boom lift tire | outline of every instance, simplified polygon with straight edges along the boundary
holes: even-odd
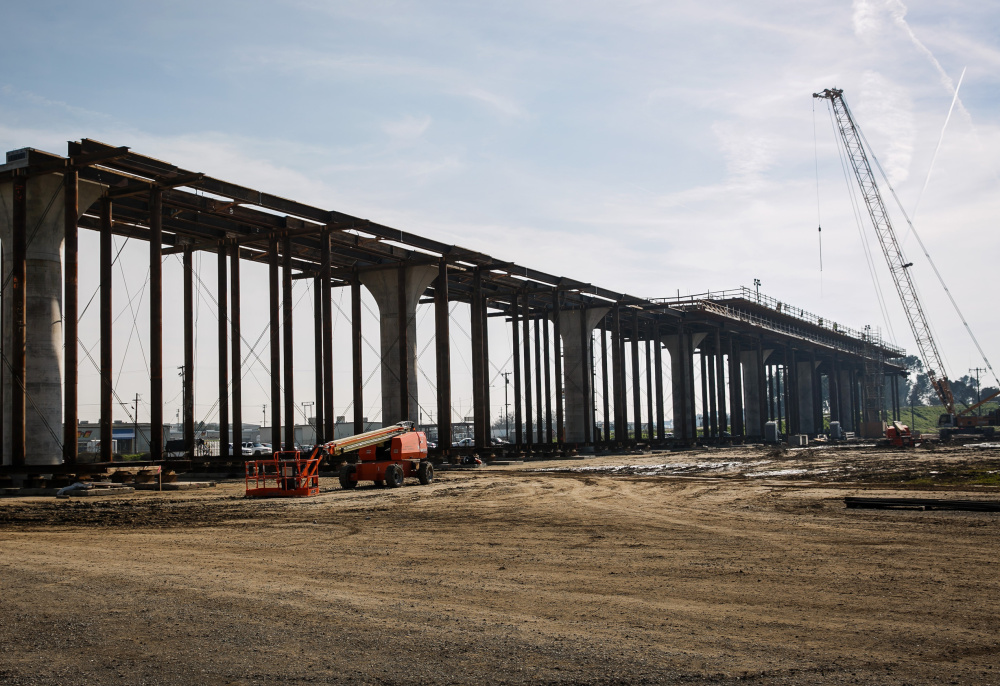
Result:
[[[357,487],[357,481],[350,478],[356,473],[356,466],[352,464],[345,464],[341,466],[339,474],[339,481],[342,489],[352,489]]]
[[[418,479],[422,485],[428,485],[434,480],[434,473],[433,466],[428,462],[421,462],[418,469]]]
[[[403,485],[404,479],[404,474],[402,469],[399,465],[391,464],[385,468],[385,482],[387,487],[392,488],[397,488]]]

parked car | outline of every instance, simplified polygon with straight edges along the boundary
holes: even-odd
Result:
[[[242,456],[247,457],[254,455],[252,449],[248,448],[246,443],[241,445],[241,452]],[[234,444],[229,442],[229,454],[233,456],[234,450]]]
[[[453,447],[474,447],[474,438],[467,437],[452,443]]]
[[[272,452],[269,446],[256,442],[243,442],[243,454],[255,457],[262,457],[271,456]]]

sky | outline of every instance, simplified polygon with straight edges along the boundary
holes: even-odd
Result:
[[[28,146],[64,154],[66,141],[91,137],[227,180],[369,219],[620,292],[655,297],[740,287],[760,278],[762,292],[858,330],[869,324],[909,352],[916,350],[867,216],[855,217],[826,102],[812,99],[812,92],[838,86],[988,358],[1000,365],[1000,331],[991,276],[1000,245],[1000,109],[1000,6],[982,2],[877,0],[776,2],[676,2],[557,0],[482,2],[332,1],[36,2],[0,5],[4,36],[0,44],[0,145],[5,151]],[[140,393],[140,419],[148,417],[147,344],[142,245],[123,245],[116,299],[116,390],[124,403]],[[892,218],[952,378],[984,364],[898,210]],[[200,265],[198,369],[196,417],[212,420],[215,391],[214,255]],[[311,295],[305,281],[296,287],[304,345],[296,346],[296,402],[312,400]],[[336,333],[336,414],[350,414],[350,359],[344,317]],[[509,367],[510,344],[499,320],[490,329],[494,415],[504,400],[499,373]],[[255,420],[268,398],[263,367],[250,361],[244,386],[246,414]],[[85,358],[81,370],[81,418],[97,420],[96,371]],[[96,236],[83,236],[81,304],[96,287]],[[167,299],[167,369],[178,366],[180,315],[175,299]],[[253,342],[267,320],[251,284],[245,295],[244,334]],[[433,416],[433,344],[420,357],[422,406]],[[468,367],[456,342],[456,405],[471,404]],[[81,345],[98,357],[96,312],[91,308],[81,324]],[[374,302],[366,296],[366,337],[377,345]],[[168,417],[179,407],[179,380],[167,379]],[[377,377],[366,388],[366,413],[378,417]],[[432,317],[420,311],[420,351],[431,341]],[[457,342],[468,329],[468,310],[453,306]],[[180,267],[167,261],[167,278],[179,285]],[[364,362],[370,376],[379,356],[369,347]],[[347,313],[347,293],[335,296]]]

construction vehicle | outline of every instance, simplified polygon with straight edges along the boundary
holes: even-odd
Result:
[[[892,446],[899,447],[915,447],[914,438],[909,427],[895,420],[886,430],[886,437]]]
[[[843,97],[843,90],[833,88],[813,94],[814,98],[829,100],[844,145],[846,156],[851,164],[886,260],[930,382],[946,411],[938,417],[939,436],[941,440],[948,440],[956,433],[981,433],[992,436],[995,424],[1000,424],[997,411],[984,416],[975,416],[970,413],[999,394],[995,393],[978,403],[956,412],[954,395],[928,321],[922,307],[909,269],[914,263],[906,261],[899,244],[877,184],[863,144],[863,136],[857,126]]]
[[[427,460],[427,440],[424,433],[415,431],[413,423],[408,421],[314,446],[306,457],[300,450],[278,451],[271,458],[248,461],[246,465],[246,497],[305,497],[319,495],[319,464],[325,457],[337,457],[358,451],[357,463],[344,463],[340,469],[339,478],[342,488],[349,489],[357,486],[358,481],[371,480],[376,485],[385,485],[392,488],[401,486],[406,477],[415,476],[425,485],[433,482],[433,467]]]

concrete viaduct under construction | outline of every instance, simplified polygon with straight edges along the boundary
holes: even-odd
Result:
[[[331,440],[334,426],[333,359],[331,297],[333,288],[350,288],[354,424],[363,431],[361,288],[366,288],[378,304],[383,424],[417,416],[417,307],[432,303],[435,315],[436,393],[440,457],[453,457],[449,301],[470,304],[474,450],[490,451],[489,345],[486,318],[504,317],[513,349],[513,450],[526,453],[650,443],[687,445],[700,441],[761,440],[772,419],[791,435],[823,432],[824,411],[847,432],[899,413],[895,384],[903,351],[868,333],[851,330],[746,289],[670,299],[644,299],[547,273],[338,212],[278,197],[89,139],[70,143],[66,157],[28,148],[9,152],[0,172],[0,227],[3,249],[2,424],[3,470],[10,475],[37,465],[49,471],[73,471],[78,461],[78,233],[81,228],[100,232],[100,424],[103,436],[112,436],[114,399],[112,321],[113,234],[149,242],[150,462],[164,462],[163,333],[163,258],[178,253],[183,257],[185,368],[194,370],[192,302],[193,256],[198,251],[217,254],[219,432],[223,460],[241,460],[227,454],[233,427],[243,427],[240,265],[248,260],[269,266],[270,413],[275,445],[295,443],[292,350],[296,342],[291,311],[293,279],[314,279],[316,441]],[[183,444],[190,457],[194,449],[193,373],[184,375]],[[101,443],[100,463],[112,462],[112,441]],[[673,433],[667,433],[665,403],[672,404]]]

